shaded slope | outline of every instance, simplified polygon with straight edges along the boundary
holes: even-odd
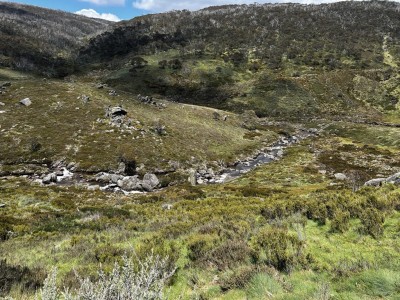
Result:
[[[74,55],[78,48],[82,46],[85,39],[106,29],[110,22],[98,19],[93,19],[65,12],[46,9],[38,7],[4,2],[0,2],[0,38],[2,42],[0,44],[0,65],[7,66],[22,70],[61,76],[72,71],[72,63],[71,59]]]

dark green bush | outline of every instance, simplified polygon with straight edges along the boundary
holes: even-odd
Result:
[[[207,256],[206,260],[210,262],[214,265],[220,270],[231,269],[236,266],[244,263],[249,260],[250,256],[251,250],[245,242],[238,240],[231,240],[233,241],[228,241],[219,246],[211,251]]]
[[[303,258],[303,242],[299,240],[297,236],[289,233],[287,229],[268,227],[263,228],[255,235],[251,239],[250,243],[252,248],[255,252],[255,258],[257,262],[264,263],[282,271],[291,271]]]
[[[383,225],[385,221],[384,214],[376,209],[372,208],[368,208],[361,214],[360,218],[363,226],[362,229],[363,232],[370,235],[375,238],[378,238],[382,235],[384,230]]]
[[[230,271],[223,275],[219,281],[222,291],[227,291],[233,289],[243,289],[250,281],[257,271],[255,267],[253,266],[242,266],[232,271]]]
[[[350,221],[350,213],[347,211],[337,210],[334,214],[333,218],[331,221],[331,232],[335,232],[342,233],[348,230],[350,225],[349,223]]]

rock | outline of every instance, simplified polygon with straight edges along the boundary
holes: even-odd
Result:
[[[124,177],[117,182],[118,187],[126,191],[139,190],[143,189],[142,188],[142,183],[139,179],[137,175],[133,176],[130,176]]]
[[[89,102],[90,101],[90,97],[85,95],[82,95],[81,98],[82,102],[85,103]]]
[[[102,89],[106,87],[106,85],[104,84],[97,84],[96,87],[98,89]]]
[[[400,172],[398,173],[397,173],[387,178],[386,181],[389,183],[396,183],[396,184],[400,183]]]
[[[0,85],[2,87],[7,87],[11,86],[11,82],[5,82]]]
[[[43,178],[42,183],[45,184],[49,184],[55,182],[57,182],[57,175],[55,173],[51,173],[47,175]]]
[[[119,116],[123,116],[127,115],[127,111],[122,108],[121,106],[116,106],[118,107],[108,107],[106,110],[106,117],[112,118],[115,117]]]
[[[124,174],[125,172],[126,166],[124,162],[120,162],[117,169],[116,173],[119,174]]]
[[[56,176],[63,176],[64,175],[64,171],[62,170],[58,170],[55,172]]]
[[[339,180],[343,180],[342,181],[347,179],[347,176],[345,174],[341,173],[335,173],[334,175],[335,179]]]
[[[100,186],[98,185],[91,185],[87,186],[87,189],[90,191],[95,191],[100,190]]]
[[[381,186],[388,180],[385,178],[375,178],[377,179],[373,179],[366,182],[365,183],[364,185],[367,186],[374,186],[376,187]]]
[[[26,99],[22,99],[19,103],[25,106],[30,106],[32,103],[30,99],[28,98],[24,98]]]
[[[0,101],[0,106],[5,106],[5,103],[1,102]]]
[[[71,162],[67,165],[67,169],[70,170],[75,170],[76,168],[76,163],[72,162]]]
[[[189,170],[189,175],[188,180],[192,186],[195,186],[197,184],[196,175],[196,170],[192,169]]]
[[[148,184],[154,188],[156,188],[160,183],[160,182],[156,175],[151,173],[148,173],[144,175],[143,179],[143,183],[147,183]]]
[[[171,210],[173,207],[173,205],[171,204],[163,204],[162,207],[164,210]]]
[[[124,178],[123,177],[122,175],[115,174],[111,174],[110,177],[110,181],[113,183],[117,184],[118,181]]]
[[[102,172],[100,173],[99,173],[95,175],[95,179],[97,182],[108,183],[111,181],[111,174],[106,173]]]
[[[109,93],[110,96],[117,96],[117,92],[114,90],[110,90]]]
[[[0,208],[2,208],[6,207],[6,204],[0,203]],[[172,209],[172,206],[171,207]]]

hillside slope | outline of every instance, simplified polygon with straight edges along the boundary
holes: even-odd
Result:
[[[137,93],[159,94],[180,101],[239,111],[246,109],[254,109],[258,115],[282,118],[309,118],[323,115],[330,116],[357,115],[361,118],[380,118],[384,113],[396,111],[400,93],[399,88],[398,66],[400,62],[400,6],[397,2],[345,2],[317,5],[284,4],[240,5],[213,7],[194,12],[180,11],[144,16],[116,24],[112,29],[92,39],[87,47],[80,52],[80,60],[90,66],[114,72],[106,74],[109,82],[127,90]]]
[[[2,42],[0,44],[0,65],[26,71],[32,71],[49,75],[62,76],[72,71],[71,60],[78,48],[82,46],[84,40],[90,36],[105,30],[110,23],[104,20],[88,18],[70,13],[14,3],[0,2],[0,38]]]

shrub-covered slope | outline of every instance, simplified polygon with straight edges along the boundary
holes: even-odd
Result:
[[[10,66],[22,70],[44,73],[48,75],[64,75],[72,70],[72,63],[71,58],[80,46],[82,46],[84,39],[91,35],[101,32],[111,23],[104,20],[88,18],[70,13],[14,3],[0,2],[0,65],[5,66]]]
[[[342,114],[369,117],[378,117],[382,111],[394,111],[399,100],[398,78],[400,17],[398,2],[346,2],[318,5],[285,4],[239,5],[213,7],[194,12],[180,11],[139,17],[129,21],[119,23],[112,29],[92,39],[87,48],[81,51],[80,59],[97,67],[115,70],[108,78],[112,83],[133,91],[166,95],[176,100],[235,110],[252,108],[260,115],[266,116],[299,118]]]

